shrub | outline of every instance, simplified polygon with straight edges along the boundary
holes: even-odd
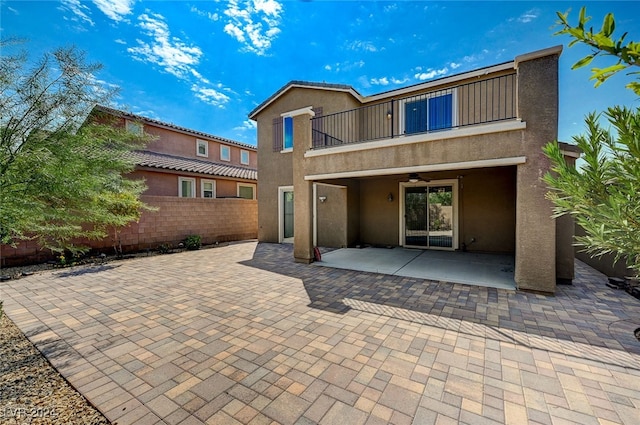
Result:
[[[198,235],[190,235],[185,238],[184,242],[186,250],[196,250],[200,249],[201,245],[201,237]]]

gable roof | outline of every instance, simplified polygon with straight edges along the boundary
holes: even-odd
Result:
[[[249,118],[252,119],[267,106],[283,95],[292,88],[308,88],[312,89],[336,91],[349,93],[356,98],[361,101],[363,100],[363,96],[358,93],[352,86],[348,85],[313,82],[297,80],[293,80],[283,86],[272,95],[260,104],[249,113]]]
[[[105,106],[101,105],[96,105],[93,110],[120,117],[127,118],[171,130],[196,136],[205,138],[226,144],[233,145],[252,150],[257,151],[255,146],[243,143],[206,133],[158,120],[153,119]]]
[[[257,170],[253,168],[244,167],[181,157],[153,152],[147,151],[134,151],[132,154],[137,166],[195,173],[224,177],[252,180],[257,180]]]

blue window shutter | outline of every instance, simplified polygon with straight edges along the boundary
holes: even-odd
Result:
[[[293,148],[293,117],[283,117],[284,125],[284,129],[283,133],[284,137],[284,144],[283,148],[286,149]]]
[[[405,133],[408,134],[423,132],[427,131],[427,98],[415,101],[405,103]]]
[[[429,98],[429,123],[428,130],[438,130],[452,127],[452,94],[445,94],[447,95]]]

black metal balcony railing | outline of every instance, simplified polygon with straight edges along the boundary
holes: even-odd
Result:
[[[392,138],[414,134],[449,130],[449,129],[513,119],[517,117],[516,104],[516,74],[506,75],[403,98],[396,99],[355,109],[312,118],[313,148],[315,149]]]

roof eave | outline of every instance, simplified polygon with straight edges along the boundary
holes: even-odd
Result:
[[[129,118],[137,120],[150,125],[195,136],[196,137],[206,138],[217,142],[229,144],[256,151],[257,151],[257,147],[229,139],[180,126],[149,118],[102,105],[97,105],[92,109],[123,118]]]
[[[259,113],[286,93],[294,88],[298,88],[334,91],[348,93],[361,102],[363,102],[364,97],[351,86],[345,85],[299,81],[294,80],[286,84],[254,109],[254,110],[249,113],[249,118],[255,121],[256,117]]]

